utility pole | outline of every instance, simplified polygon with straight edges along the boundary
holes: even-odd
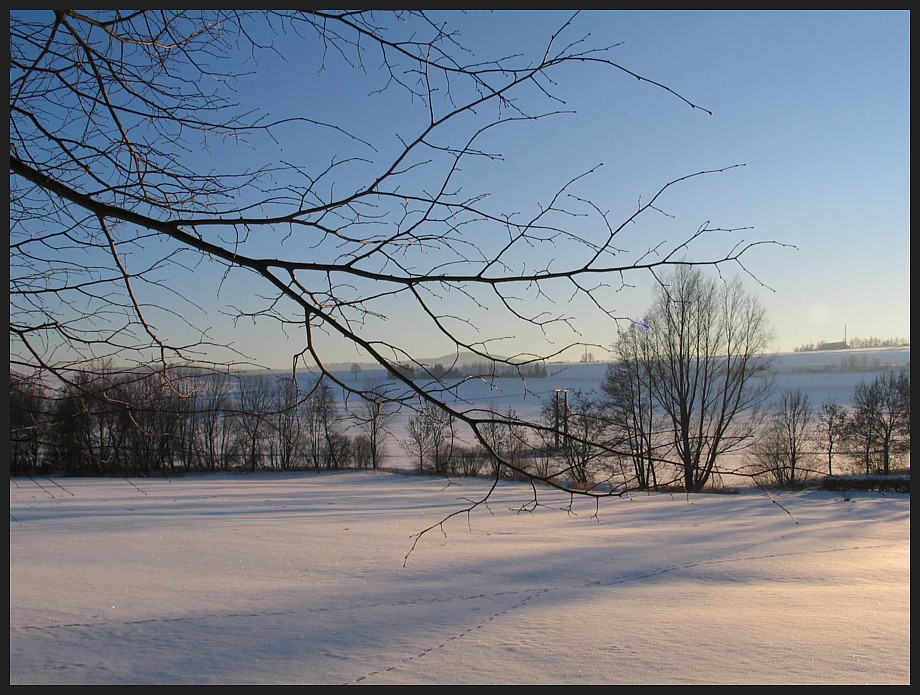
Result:
[[[567,423],[568,417],[567,394],[570,389],[558,389],[554,390],[554,436],[555,448],[558,449],[560,445],[559,430],[560,432],[560,417],[561,417],[565,435],[567,436]],[[563,399],[562,415],[560,416],[559,396],[561,392]]]

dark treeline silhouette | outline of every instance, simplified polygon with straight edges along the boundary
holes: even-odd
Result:
[[[537,362],[517,364],[511,364],[494,361],[490,362],[481,361],[468,364],[446,366],[439,362],[430,366],[401,364],[397,364],[390,370],[390,374],[399,374],[409,379],[418,380],[435,379],[433,380],[480,378],[492,379],[501,378],[523,378],[527,379],[544,378],[549,374],[544,362]]]
[[[855,349],[889,347],[908,347],[910,343],[909,339],[899,338],[893,338],[883,339],[872,336],[868,338],[851,338],[843,342],[829,342],[821,340],[816,343],[809,343],[795,347],[793,352],[806,352],[839,349]]]
[[[364,408],[351,417],[338,403],[332,388],[323,378],[314,378],[305,385],[292,376],[197,371],[192,369],[119,371],[100,365],[53,389],[39,380],[10,373],[10,475],[47,474],[102,476],[169,476],[194,471],[328,469],[344,467],[377,467],[385,452],[382,438],[367,433],[379,434],[392,418],[391,408]],[[357,432],[350,437],[345,433],[349,427]]]
[[[53,388],[37,379],[10,373],[10,475],[123,476],[175,476],[191,472],[381,468],[388,455],[386,441],[399,406],[385,399],[340,403],[326,378],[200,371],[190,369],[117,371],[104,365]],[[518,419],[514,410],[488,406],[493,419],[481,433],[493,451],[460,435],[460,423],[439,409],[422,403],[408,418],[400,444],[418,474],[447,477],[476,476],[522,480],[532,477],[557,479],[589,489],[688,490],[684,460],[674,441],[681,432],[670,423],[661,402],[666,384],[656,379],[657,369],[642,364],[633,342],[634,359],[609,365],[599,391],[560,391],[543,404],[542,430]],[[820,477],[836,478],[845,474],[891,474],[910,458],[910,370],[906,369],[885,371],[855,386],[851,408],[832,403],[814,404],[800,390],[783,391],[773,412],[765,414],[756,433],[741,448],[746,464],[733,470],[766,486],[795,487]],[[705,488],[718,487],[721,468],[713,466]],[[714,433],[702,431],[697,436],[712,439]],[[714,444],[697,441],[698,450]],[[383,381],[368,390],[384,390]]]

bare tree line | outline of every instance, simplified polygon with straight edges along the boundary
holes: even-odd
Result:
[[[10,407],[10,475],[168,476],[203,471],[325,470],[343,468],[381,469],[389,457],[397,406],[387,399],[354,401],[348,408],[336,398],[329,383],[318,377],[306,389],[287,376],[175,373],[166,381],[158,370],[129,376],[100,367],[77,388],[65,384],[58,394],[11,374]],[[599,392],[567,391],[543,403],[544,429],[537,431],[518,419],[513,409],[489,408],[496,416],[482,434],[496,454],[460,435],[459,423],[428,404],[411,414],[400,444],[418,474],[451,477],[472,475],[521,480],[529,477],[565,479],[565,485],[590,487],[616,486],[622,489],[687,489],[681,456],[673,456],[675,433],[661,426],[667,412],[653,403],[654,395],[627,380],[636,364],[620,362],[610,364]],[[813,404],[801,389],[782,391],[778,407],[761,420],[759,431],[745,445],[748,463],[734,471],[767,485],[794,486],[811,478],[857,472],[888,474],[910,451],[909,370],[886,372],[855,387],[852,409],[833,403]],[[176,383],[193,396],[176,394]]]
[[[400,444],[416,473],[443,477],[487,475],[495,479],[540,480],[559,487],[615,495],[631,490],[678,489],[697,493],[717,483],[725,472],[746,476],[760,484],[794,486],[814,476],[856,471],[887,474],[910,451],[910,369],[886,372],[856,386],[851,410],[830,402],[816,408],[800,389],[782,391],[777,408],[763,407],[772,390],[769,356],[762,352],[769,335],[764,308],[736,281],[717,281],[688,265],[664,277],[648,312],[617,335],[616,355],[597,390],[559,390],[542,406],[542,420],[533,424],[493,405],[470,410],[479,430],[471,441],[460,419],[430,401],[404,401],[393,392],[399,379],[368,381],[362,386],[363,397],[339,403],[331,381],[322,374],[312,378],[176,369],[166,376],[160,370],[119,371],[100,366],[63,383],[55,394],[44,390],[39,383],[11,375],[11,474],[58,473],[77,475],[173,475],[196,470],[314,470],[382,467],[400,404],[411,409]],[[733,454],[746,463],[729,468],[720,463]]]
[[[814,477],[855,473],[888,475],[905,460],[909,466],[910,442],[910,365],[904,369],[886,371],[870,381],[859,382],[854,389],[852,408],[848,409],[834,402],[813,404],[806,393],[798,389],[785,390],[780,395],[780,402],[755,446],[753,470],[759,480],[775,485],[796,486]]]
[[[378,468],[386,454],[384,437],[396,411],[391,401],[365,401],[351,413],[344,412],[329,382],[320,376],[309,380],[264,374],[237,374],[176,369],[165,375],[160,370],[140,370],[130,373],[101,365],[52,391],[38,382],[11,374],[10,402],[11,422],[10,474],[168,476],[197,471],[320,470],[342,468]]]
[[[493,407],[483,410],[492,419],[477,432],[484,443],[481,454],[456,446],[452,420],[435,412],[420,412],[410,421],[408,450],[416,456],[419,472],[425,472],[426,450],[437,475],[469,472],[469,460],[494,461],[491,476],[563,481],[565,487],[621,493],[629,490],[678,489],[695,493],[718,484],[726,473],[751,479],[758,484],[795,486],[817,476],[856,472],[889,474],[896,463],[910,460],[910,369],[892,370],[856,386],[851,410],[832,402],[813,406],[801,390],[782,391],[777,408],[766,405],[773,392],[770,355],[764,352],[771,335],[763,305],[736,280],[726,281],[708,277],[697,268],[686,265],[663,277],[648,313],[619,332],[613,349],[617,359],[607,367],[602,383],[595,391],[565,390],[543,404],[543,423],[528,423]]]

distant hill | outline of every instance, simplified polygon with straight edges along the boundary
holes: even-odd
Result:
[[[782,373],[841,371],[864,372],[878,371],[887,369],[909,367],[910,361],[910,346],[898,347],[823,350],[783,353],[776,355],[774,371]]]
[[[845,371],[874,371],[890,368],[899,368],[910,364],[910,345],[898,347],[859,348],[787,352],[776,354],[775,371],[783,372],[840,370]],[[484,358],[469,352],[463,352],[458,355],[452,354],[416,360],[430,366],[441,365],[447,367],[454,365],[461,367],[482,363]],[[350,372],[353,362],[327,364],[331,371]],[[362,370],[371,370],[382,369],[376,363],[357,363]],[[554,362],[547,364],[580,364],[580,362]],[[508,359],[501,356],[493,356],[497,359]],[[600,360],[596,363],[605,364],[608,362]]]
[[[482,363],[485,359],[479,355],[469,352],[462,352],[458,354],[452,353],[440,357],[424,358],[419,358],[414,361],[430,366],[439,364],[445,367],[449,367],[453,366],[462,367]],[[351,370],[353,364],[357,364],[362,369],[380,369],[380,365],[375,363],[357,362],[342,362],[340,363],[330,363],[326,366],[332,371],[347,371]],[[501,360],[509,358],[498,355],[494,355],[493,359]]]

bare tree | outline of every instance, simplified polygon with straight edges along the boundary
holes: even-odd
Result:
[[[503,471],[503,462],[508,461],[518,470],[529,470],[525,459],[532,450],[532,444],[529,440],[530,429],[524,425],[520,424],[520,419],[514,409],[509,407],[502,414],[496,405],[490,405],[487,411],[493,415],[494,419],[485,421],[480,427],[480,434],[486,441],[491,449],[498,456],[487,456],[492,476],[496,478],[507,477],[510,471]]]
[[[219,371],[212,374],[203,374],[197,400],[198,409],[201,461],[206,470],[227,469],[233,467],[238,451],[238,440],[234,435],[234,422],[232,392],[232,377],[225,371]]]
[[[718,457],[749,446],[759,423],[759,409],[770,392],[769,368],[771,357],[765,352],[771,336],[764,308],[754,296],[746,291],[738,279],[723,281],[706,277],[700,269],[689,265],[679,268],[661,281],[643,338],[649,341],[654,372],[651,382],[655,401],[662,408],[672,435],[672,443],[687,492],[701,491],[715,472]]]
[[[275,402],[275,421],[278,467],[284,470],[290,470],[306,459],[303,413],[303,395],[296,379],[290,376],[283,376],[276,379],[274,392]]]
[[[419,474],[432,473],[439,475],[447,475],[451,474],[450,463],[455,442],[453,419],[449,412],[431,403],[424,402],[409,419],[406,424],[406,438],[402,443],[405,450],[417,460]]]
[[[347,439],[342,432],[344,417],[328,379],[321,375],[314,378],[309,388],[304,388],[305,394],[302,405],[303,429],[308,456],[317,470],[324,468],[336,469],[348,464]]]
[[[808,468],[804,465],[809,455],[808,446],[812,439],[812,426],[813,414],[807,394],[799,389],[787,389],[780,394],[778,406],[767,424],[766,430],[754,447],[754,455],[757,461],[755,468],[757,476],[766,476],[775,483],[782,486],[794,485],[803,481],[808,475]]]
[[[604,397],[603,405],[611,422],[611,426],[622,438],[622,445],[632,466],[636,486],[641,489],[655,488],[658,484],[658,465],[664,455],[662,450],[668,438],[659,429],[661,414],[655,404],[654,376],[655,358],[651,350],[651,342],[645,339],[646,323],[641,320],[620,331],[614,349],[616,360],[607,367],[601,387]]]
[[[244,464],[249,470],[254,471],[261,467],[265,462],[271,428],[270,419],[274,410],[272,383],[266,374],[246,374],[239,376],[237,384],[236,407],[237,422],[239,427],[239,446]]]
[[[127,389],[128,379],[123,375],[118,375],[107,362],[90,366],[89,370],[77,372],[54,400],[51,439],[53,457],[59,467],[71,474],[84,475],[121,475],[124,471],[124,439],[130,428],[129,412],[124,399]],[[150,472],[148,468],[138,472],[146,475]]]
[[[849,421],[849,415],[844,407],[834,402],[827,402],[822,404],[817,414],[816,421],[816,431],[818,448],[826,455],[828,475],[833,475],[833,465],[834,455],[839,452],[841,445],[845,438]]]
[[[896,372],[890,371],[876,377],[872,382],[862,382],[855,387],[853,397],[854,411],[850,424],[850,440],[859,446],[867,474],[874,468],[885,475],[890,472],[892,460],[897,455],[909,449],[909,371]]]
[[[22,377],[11,373],[10,380],[10,442],[8,466],[8,473],[15,475],[29,475],[43,471],[44,457],[48,442],[50,400],[46,394],[46,389],[39,379]]]
[[[551,448],[558,463],[554,477],[570,480],[576,487],[585,488],[593,485],[597,473],[606,470],[604,464],[610,455],[611,447],[609,439],[610,422],[602,408],[600,399],[595,392],[573,389],[562,392],[562,398],[553,398],[543,404],[543,415],[553,439],[545,444]]]
[[[156,473],[166,476],[174,472],[176,451],[184,448],[181,440],[185,408],[170,396],[174,395],[166,385],[162,373],[149,371],[138,378],[129,380],[122,374],[107,397],[119,405],[117,426],[121,431],[118,437],[118,459],[122,460],[122,472],[139,472],[146,477]]]
[[[365,388],[365,394],[356,405],[349,409],[350,416],[366,444],[366,456],[371,469],[378,469],[387,453],[385,442],[394,421],[399,411],[398,405],[389,394],[392,387],[382,380],[369,380]]]
[[[211,337],[209,306],[233,286],[246,288],[245,305],[223,307],[236,320],[295,330],[304,342],[291,352],[292,369],[307,361],[332,378],[325,364],[346,345],[401,377],[404,401],[421,398],[476,430],[477,419],[445,397],[458,383],[450,379],[417,381],[396,368],[402,363],[425,371],[413,349],[420,332],[491,361],[525,365],[583,347],[575,318],[568,315],[569,298],[579,298],[613,321],[618,319],[607,284],[627,286],[627,276],[685,263],[742,265],[742,255],[761,242],[729,242],[722,249],[696,242],[732,231],[695,223],[675,238],[657,237],[630,253],[618,246],[623,230],[662,210],[668,191],[686,181],[734,168],[700,171],[666,182],[616,219],[578,189],[601,163],[587,161],[582,172],[559,182],[555,192],[524,211],[481,183],[480,170],[502,161],[492,134],[564,114],[557,90],[567,68],[589,70],[601,90],[614,74],[663,90],[692,112],[709,113],[676,92],[614,61],[613,48],[578,33],[577,11],[532,53],[512,56],[476,55],[452,25],[456,11],[292,10],[63,10],[10,11],[10,365],[42,370],[74,384],[74,372],[105,356],[125,365],[212,363],[219,367],[250,362],[230,341]],[[372,109],[378,96],[403,99],[405,110],[396,132],[382,132],[378,120],[331,116],[319,98],[308,113],[286,99],[286,112],[261,113],[259,91],[272,88],[272,60],[294,56],[307,67],[298,90],[319,95],[332,79],[337,89],[360,88]],[[548,337],[547,347],[495,357],[515,325]],[[384,328],[397,313],[428,322],[396,339]],[[702,485],[711,470],[712,457],[695,468],[694,453],[688,450],[688,483]],[[477,327],[484,315],[503,316],[506,333],[481,335]],[[195,294],[179,288],[191,275],[198,281]],[[467,24],[491,20],[483,14],[467,18]],[[241,164],[238,143],[251,147]],[[352,69],[354,79],[341,80],[341,69]],[[361,396],[360,384],[339,384]],[[292,94],[291,83],[273,85]]]

